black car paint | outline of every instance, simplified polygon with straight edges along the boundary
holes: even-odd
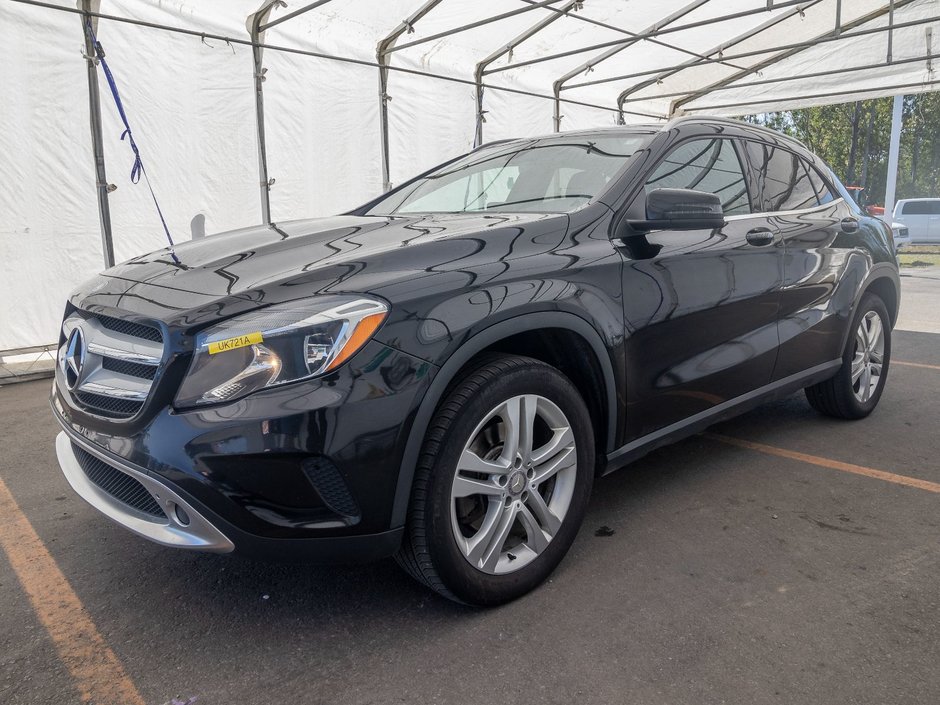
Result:
[[[413,469],[431,416],[454,376],[473,355],[508,337],[543,328],[565,329],[583,338],[601,378],[599,447],[609,455],[598,471],[611,470],[660,443],[688,433],[774,393],[783,393],[826,375],[841,353],[855,304],[874,279],[886,278],[897,292],[897,272],[888,229],[841,200],[805,212],[733,217],[719,230],[631,232],[627,221],[643,218],[643,178],[676,143],[701,136],[768,141],[828,170],[796,142],[739,123],[703,119],[678,121],[655,133],[599,198],[568,214],[482,213],[368,217],[370,203],[345,216],[254,227],[180,246],[177,265],[165,250],[133,259],[104,273],[73,294],[69,307],[159,324],[168,343],[151,398],[138,416],[127,420],[101,419],[82,410],[58,385],[53,392],[53,407],[69,434],[172,483],[243,540],[235,542],[239,551],[280,542],[326,556],[323,537],[357,537],[348,550],[379,554],[392,552],[405,517]],[[374,338],[344,366],[322,378],[262,391],[228,404],[196,410],[174,409],[173,398],[191,358],[193,333],[215,322],[266,305],[342,291],[371,294],[391,302],[391,314]],[[314,455],[332,460],[361,508],[361,520],[338,522],[303,478],[300,462]],[[776,233],[770,245],[750,245],[746,232],[761,225]],[[839,225],[845,217],[859,221],[859,232],[847,235]],[[748,167],[749,186],[756,190],[757,179]]]

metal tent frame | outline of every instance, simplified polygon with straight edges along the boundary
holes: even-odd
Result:
[[[561,131],[562,104],[578,105],[612,113],[623,123],[626,114],[659,121],[694,108],[689,104],[704,96],[741,87],[782,83],[800,78],[828,76],[925,61],[930,74],[930,86],[940,85],[933,77],[932,61],[940,56],[931,52],[931,28],[927,29],[927,52],[920,56],[893,59],[893,34],[899,29],[921,26],[940,21],[937,16],[896,23],[895,11],[918,0],[885,0],[875,11],[845,23],[842,0],[837,0],[832,27],[810,39],[791,43],[763,45],[759,48],[730,54],[727,50],[769,31],[780,22],[818,6],[821,0],[755,0],[755,7],[684,22],[680,21],[702,7],[719,0],[692,0],[636,32],[585,16],[583,6],[591,0],[515,0],[522,4],[495,15],[400,44],[401,37],[414,33],[416,24],[438,8],[442,0],[425,0],[408,16],[376,43],[375,62],[313,50],[276,45],[268,42],[268,31],[331,2],[327,0],[315,0],[275,18],[275,12],[288,6],[283,0],[264,0],[258,10],[246,19],[247,38],[217,35],[100,13],[100,0],[80,0],[75,9],[39,0],[14,0],[21,3],[78,14],[82,22],[116,21],[252,47],[262,222],[271,223],[270,190],[275,180],[269,178],[264,123],[264,51],[279,51],[373,67],[378,70],[378,90],[382,181],[384,191],[391,188],[389,141],[389,75],[394,71],[473,86],[476,95],[474,146],[483,145],[485,116],[484,95],[488,89],[551,100],[554,130]],[[392,59],[397,52],[541,9],[546,14],[508,42],[478,61],[464,77],[394,65]],[[741,81],[803,51],[822,44],[875,35],[887,36],[886,59],[881,63],[818,71],[805,75]],[[512,51],[565,17],[622,34],[622,39],[597,42],[521,61],[512,62]],[[101,133],[101,111],[96,68],[86,39],[91,136],[105,266],[112,266],[114,257],[107,182]],[[643,71],[577,82],[572,80],[644,40],[691,56],[687,61]],[[487,78],[528,66],[600,51],[554,79],[548,94],[490,83]],[[662,38],[693,29],[767,13],[768,20],[701,53]],[[670,91],[641,97],[637,94],[684,71],[715,63],[738,69],[728,77],[696,90]],[[568,91],[589,86],[621,83],[633,80],[608,106],[564,97]],[[674,97],[667,114],[625,109],[624,105]],[[925,86],[908,82],[875,86],[862,93],[881,94]],[[837,90],[793,96],[793,100],[824,99],[841,95]],[[752,103],[729,102],[711,106],[715,108],[751,107]],[[864,25],[888,14],[887,26],[869,27]],[[759,56],[767,57],[746,67],[736,63]],[[509,60],[501,65],[493,65],[506,56]]]

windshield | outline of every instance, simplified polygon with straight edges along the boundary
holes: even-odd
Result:
[[[613,136],[573,136],[570,140],[556,139],[501,144],[481,149],[426,176],[391,194],[370,209],[369,215],[429,213],[457,213],[486,211],[509,212],[566,212],[581,206],[603,191],[611,179],[646,142],[649,136],[641,133]]]

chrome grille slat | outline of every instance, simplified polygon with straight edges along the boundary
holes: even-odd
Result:
[[[105,327],[96,318],[92,317],[84,320],[83,325],[88,343],[88,352],[104,357],[112,357],[145,364],[158,365],[162,357],[163,351],[163,345],[153,341],[134,337],[125,333],[117,332]]]
[[[155,366],[159,364],[160,358],[149,354],[139,352],[133,349],[130,350],[112,347],[104,344],[94,342],[88,344],[88,352],[104,357],[111,358],[137,363]]]
[[[144,402],[149,395],[150,387],[149,380],[144,380],[115,373],[102,369],[92,374],[89,379],[78,386],[78,392],[85,392],[124,400]]]

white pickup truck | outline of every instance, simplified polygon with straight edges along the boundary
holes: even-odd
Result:
[[[895,206],[892,218],[894,224],[900,224],[907,227],[912,242],[940,243],[940,198],[920,198],[918,199],[906,199],[898,201]]]

